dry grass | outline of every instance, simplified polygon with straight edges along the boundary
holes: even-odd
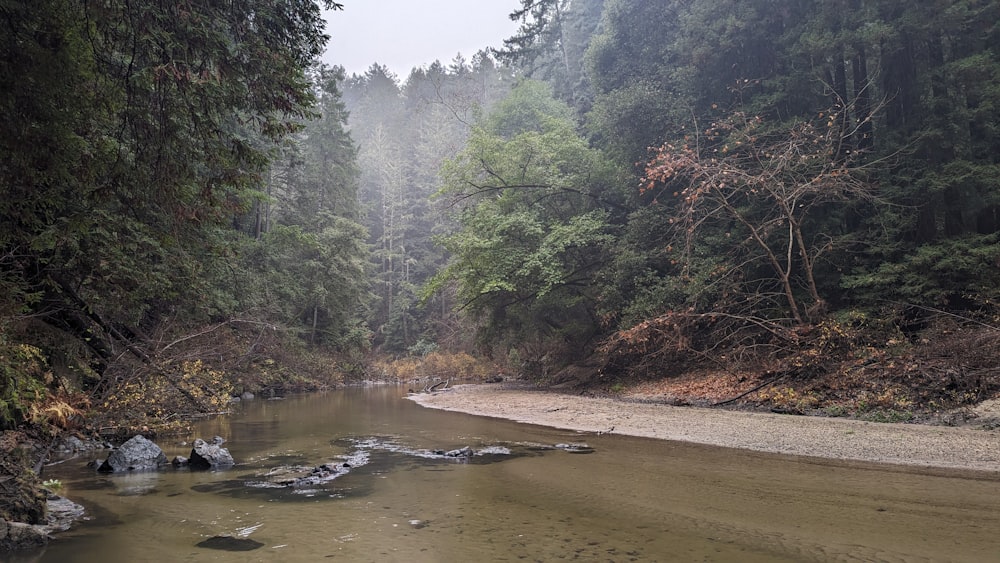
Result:
[[[489,361],[471,356],[463,352],[455,353],[433,352],[424,357],[408,357],[397,359],[376,359],[372,365],[372,371],[381,378],[400,382],[431,378],[480,381],[485,379],[496,373],[496,367]]]
[[[87,412],[91,405],[88,397],[82,393],[60,393],[48,397],[41,401],[31,405],[29,412],[29,418],[33,424],[53,427],[60,430],[69,430],[77,428],[83,424]]]

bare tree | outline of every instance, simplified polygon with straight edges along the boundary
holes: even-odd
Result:
[[[874,163],[853,145],[860,132],[871,130],[867,118],[859,122],[851,117],[850,104],[839,104],[832,109],[818,113],[815,119],[794,124],[789,128],[771,127],[763,118],[735,112],[688,137],[683,144],[667,144],[657,149],[648,163],[641,190],[654,198],[673,197],[671,224],[675,225],[683,258],[679,261],[685,273],[690,266],[691,251],[710,227],[725,232],[725,236],[740,232],[743,238],[732,243],[747,255],[734,268],[763,260],[771,269],[791,319],[799,326],[813,320],[827,309],[816,282],[816,264],[822,254],[834,248],[835,236],[809,228],[819,207],[858,201],[872,202],[877,199],[875,187],[869,180]]]

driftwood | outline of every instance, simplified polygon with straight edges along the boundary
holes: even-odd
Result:
[[[728,404],[740,399],[758,390],[775,383],[788,376],[790,372],[786,372],[783,373],[738,395],[729,399],[721,401],[711,404],[711,406],[720,406]]]
[[[426,386],[423,390],[424,393],[428,393],[433,392],[437,390],[446,388],[450,386],[451,379],[449,379],[440,381],[431,385]]]
[[[61,439],[61,435],[58,435],[51,440],[39,459],[33,467],[33,472],[37,475],[41,475],[43,469],[46,465],[46,462],[57,442]]]

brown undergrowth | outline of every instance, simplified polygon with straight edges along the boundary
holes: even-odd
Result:
[[[97,385],[92,392],[96,408],[89,417],[90,424],[99,428],[102,435],[114,434],[128,437],[145,428],[160,434],[185,431],[190,420],[227,412],[232,398],[247,393],[268,396],[324,390],[340,386],[363,371],[359,362],[309,346],[294,336],[265,325],[232,323],[207,327],[186,337],[165,342],[149,362],[129,362],[114,366],[105,373],[102,383],[111,380],[105,391]]]
[[[979,323],[948,317],[935,319],[919,332],[905,334],[886,323],[875,323],[859,316],[847,316],[838,320],[830,319],[792,331],[770,326],[765,337],[761,326],[754,329],[755,339],[731,339],[727,342],[709,338],[711,319],[662,319],[609,342],[602,367],[579,381],[582,387],[607,392],[629,400],[660,401],[675,404],[715,405],[798,414],[849,416],[880,422],[919,421],[949,423],[961,422],[964,412],[977,403],[1000,396],[1000,330]]]

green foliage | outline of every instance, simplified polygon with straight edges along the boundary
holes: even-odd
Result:
[[[709,167],[738,158],[742,163],[716,186],[731,190],[722,198],[706,198],[707,175],[675,176],[658,191],[643,187],[630,198],[631,205],[648,207],[630,214],[618,252],[598,277],[602,286],[602,320],[609,326],[631,326],[671,310],[729,310],[741,303],[757,314],[780,318],[780,298],[757,299],[785,292],[785,301],[804,302],[802,318],[821,318],[828,304],[841,308],[893,301],[946,309],[990,310],[995,302],[996,232],[1000,232],[997,175],[999,64],[994,46],[1000,37],[1000,2],[904,3],[888,1],[844,5],[816,2],[775,7],[765,2],[606,2],[603,27],[588,49],[588,68],[598,96],[587,124],[598,142],[633,162],[656,162],[647,154],[647,146],[687,147],[701,154]],[[835,204],[828,189],[795,198],[787,218],[768,223],[780,206],[754,200],[783,183],[809,187],[826,176],[805,166],[812,152],[803,150],[798,161],[780,156],[780,145],[795,141],[795,123],[814,122],[835,140],[825,162],[834,167],[850,161],[857,181],[870,187]],[[768,124],[742,139],[715,135],[721,116],[742,114]],[[709,210],[730,208],[728,220],[713,221],[711,212],[692,222],[678,222],[677,210],[695,200]],[[766,240],[776,260],[760,261],[746,251]],[[769,178],[755,190],[746,186],[747,173],[757,166]],[[692,227],[698,234],[685,237],[681,227]],[[777,244],[800,227],[803,233]],[[754,146],[766,149],[745,159]],[[755,299],[733,299],[742,293]]]
[[[484,322],[479,336],[492,339],[498,347],[523,341],[544,347],[551,341],[584,344],[592,334],[594,297],[590,287],[593,273],[607,258],[608,247],[614,240],[606,211],[600,208],[600,196],[618,177],[615,169],[600,153],[589,148],[574,131],[567,106],[554,101],[549,92],[534,82],[521,84],[472,135],[467,149],[444,167],[445,188],[440,195],[462,205],[459,230],[438,240],[453,255],[450,264],[431,282],[430,289],[440,289],[455,280],[461,305]]]
[[[844,277],[842,283],[845,289],[851,290],[859,301],[873,303],[892,301],[959,310],[994,310],[999,298],[1000,276],[997,272],[997,264],[1000,257],[997,234],[985,235],[973,235],[920,246],[896,262],[884,262],[871,271],[860,271]]]
[[[356,341],[365,252],[358,222],[356,151],[345,128],[346,114],[337,89],[343,73],[313,66],[327,39],[319,3],[309,0],[226,3],[161,3],[144,0],[95,2],[15,0],[0,7],[0,246],[0,321],[31,343],[33,323],[43,322],[86,351],[60,362],[84,367],[101,398],[118,396],[121,374],[148,373],[163,345],[195,326],[259,314],[254,320],[281,322],[294,318],[331,342]],[[31,377],[8,373],[24,362],[5,355],[4,424],[24,414],[20,397],[38,390]],[[276,219],[295,232],[283,239],[288,256],[267,256],[261,240]],[[275,183],[273,162],[291,145],[302,162],[292,182]],[[289,275],[280,268],[290,268],[303,286],[278,297],[299,299],[293,303],[270,301],[268,279]],[[72,346],[46,346],[39,357],[58,357]]]
[[[592,0],[574,3],[566,0],[522,0],[521,8],[510,14],[511,21],[521,21],[518,31],[511,37],[504,40],[504,48],[495,51],[501,60],[521,69],[524,76],[538,80],[543,80],[552,85],[556,96],[581,112],[586,111],[592,101],[593,95],[584,68],[584,54],[592,36],[599,25],[604,4],[604,0]]]
[[[357,322],[362,304],[362,281],[365,265],[360,243],[365,233],[360,226],[347,220],[342,220],[318,232],[305,232],[301,227],[277,225],[263,237],[259,267],[263,275],[263,297],[272,317],[289,326],[299,327],[308,341],[315,343],[325,342],[339,348],[349,347],[353,327]]]
[[[345,98],[350,114],[351,133],[360,146],[359,161],[361,171],[359,192],[363,210],[363,223],[368,230],[372,264],[370,271],[372,299],[365,318],[373,333],[372,346],[386,352],[403,353],[421,339],[439,343],[444,349],[455,350],[467,345],[470,331],[453,311],[453,292],[439,292],[423,304],[419,298],[420,288],[446,260],[443,249],[433,244],[434,236],[450,228],[451,219],[439,205],[428,198],[441,187],[441,164],[459,152],[468,138],[471,124],[507,93],[513,81],[510,70],[499,66],[485,53],[478,53],[470,62],[458,57],[447,66],[437,62],[413,71],[401,86],[385,68],[374,64],[363,76],[352,76],[346,81]]]
[[[6,233],[4,249],[22,254],[23,285],[32,289],[52,282],[75,290],[98,314],[128,322],[161,314],[151,309],[158,302],[193,302],[205,288],[196,261],[217,252],[217,229],[242,210],[266,163],[266,139],[276,139],[297,127],[295,120],[305,115],[312,98],[303,69],[322,48],[321,17],[315,4],[305,1],[272,6],[241,5],[233,10],[201,4],[192,11],[179,4],[161,8],[147,2],[89,4],[48,2],[5,19],[13,40],[5,43],[5,76],[11,80],[2,126],[5,160],[13,164],[4,175],[2,202],[18,202],[17,208],[3,207],[4,223],[16,227]],[[48,26],[50,35],[31,34]]]
[[[39,402],[45,395],[45,379],[48,375],[47,365],[41,349],[25,344],[13,344],[6,341],[2,332],[0,332],[0,430],[12,429],[25,420],[33,404]]]
[[[622,0],[608,0],[605,6],[602,30],[591,42],[586,55],[587,68],[596,93],[593,109],[589,116],[591,129],[604,146],[615,151],[623,163],[634,164],[644,160],[648,147],[657,145],[665,140],[668,131],[690,120],[692,100],[685,90],[685,78],[673,76],[678,69],[676,58],[670,49],[678,29],[680,2],[639,3]]]
[[[568,106],[552,97],[551,88],[541,82],[533,81],[524,81],[503,100],[499,102],[494,110],[487,118],[484,127],[492,134],[508,141],[523,133],[538,132],[542,129],[557,129],[571,122],[572,112]]]
[[[49,490],[57,493],[62,491],[63,487],[62,481],[57,479],[49,479],[42,482],[42,486]]]
[[[421,339],[408,348],[407,351],[409,355],[423,358],[432,353],[438,351],[438,346],[436,343]]]
[[[245,266],[254,280],[255,293],[250,296],[254,301],[246,305],[265,311],[268,318],[292,328],[312,345],[326,345],[343,352],[357,351],[367,346],[367,332],[361,322],[368,297],[365,280],[368,252],[364,245],[367,233],[360,223],[357,150],[346,128],[347,113],[340,90],[344,72],[340,68],[317,67],[312,74],[317,103],[316,113],[284,149],[281,161],[272,168],[266,190],[250,228],[255,236],[247,251]]]

